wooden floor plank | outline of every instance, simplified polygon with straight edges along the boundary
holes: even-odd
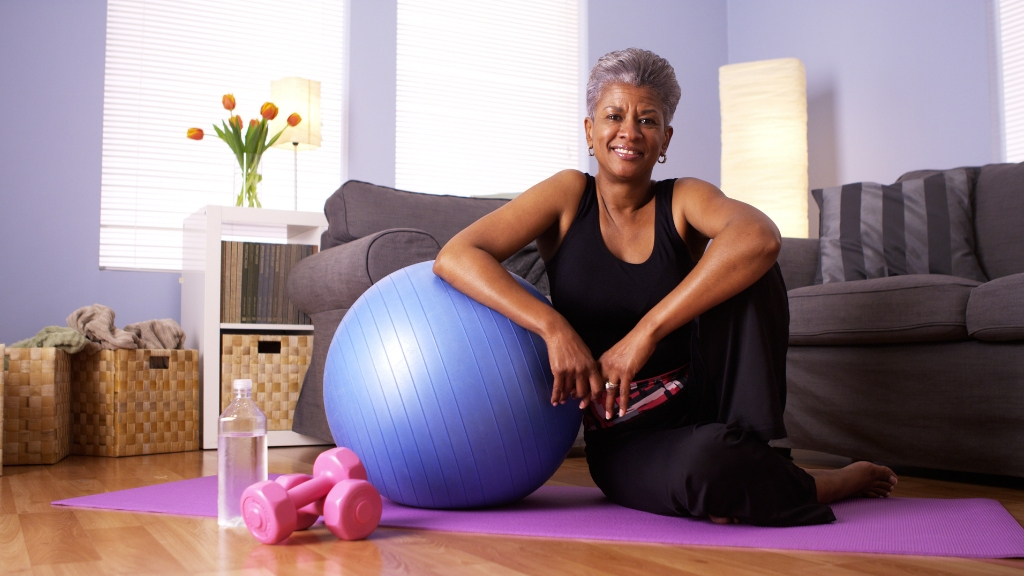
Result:
[[[6,467],[0,482],[0,573],[33,575],[118,573],[231,574],[247,575],[327,573],[366,576],[381,574],[605,574],[649,576],[656,574],[710,575],[715,574],[762,575],[802,574],[848,576],[871,576],[898,573],[929,575],[975,574],[984,575],[1020,574],[1024,569],[1024,560],[986,560],[661,545],[655,544],[518,537],[379,528],[368,541],[339,542],[321,523],[275,547],[258,544],[244,529],[218,529],[215,519],[97,510],[52,508],[51,500],[214,474],[216,470],[216,451],[110,459],[72,456],[53,466]],[[903,476],[894,495],[906,497],[961,498],[992,498],[1000,501],[1019,522],[1024,518],[1024,490],[1011,486]],[[309,473],[321,447],[271,449],[270,470],[276,473]],[[568,458],[549,483],[553,485],[593,486],[584,458]],[[829,467],[829,461],[809,459],[810,466]]]
[[[106,511],[93,510],[89,509],[71,509],[75,515],[80,525],[87,530],[107,529],[129,527],[142,527],[148,518],[150,522],[158,522],[158,519],[154,519],[152,515],[134,514],[128,513],[112,514]]]
[[[50,501],[61,498],[58,494],[65,494],[68,490],[54,481],[46,467],[26,467],[23,473],[16,475],[5,475],[2,480],[10,483],[10,487],[14,497],[16,510],[18,514],[35,512],[46,513],[51,511]]]
[[[236,564],[232,561],[241,547],[252,546],[250,535],[228,530],[219,530],[217,524],[206,519],[189,517],[175,516],[164,518],[158,522],[148,522],[144,528],[164,546],[189,573],[201,572],[214,567],[218,569],[227,569]],[[130,516],[142,516],[131,513]],[[157,515],[147,515],[153,517]]]
[[[48,565],[34,567],[30,573],[34,576],[93,576],[105,574],[117,574],[111,570],[101,561],[88,561],[86,562],[78,562]]]
[[[0,561],[3,574],[31,569],[31,565],[23,535],[20,520],[17,514],[1,514],[0,519]]]
[[[17,514],[18,512],[16,500],[10,478],[10,465],[7,469],[8,474],[6,478],[0,476],[0,515],[4,515]]]
[[[102,560],[73,511],[69,510],[52,509],[47,512],[23,513],[18,515],[26,550],[33,568],[47,565],[96,561]]]
[[[107,570],[118,573],[131,574],[182,574],[186,572],[184,567],[165,546],[166,542],[160,541],[144,528],[132,527],[118,527],[87,530],[85,531]]]

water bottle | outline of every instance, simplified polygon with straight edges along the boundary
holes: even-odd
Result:
[[[240,509],[240,501],[243,491],[252,483],[268,480],[267,449],[267,429],[266,418],[251,397],[252,383],[250,379],[238,379],[233,382],[234,397],[219,419],[218,454],[218,525],[224,527],[245,526]]]

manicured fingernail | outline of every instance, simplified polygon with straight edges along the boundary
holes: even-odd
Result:
[[[612,418],[611,413],[610,411],[606,410],[606,420],[610,420]]]
[[[586,407],[586,401],[581,401],[578,408],[583,409]]]
[[[619,417],[623,417],[625,414],[625,409],[621,408],[620,408],[618,413]]]

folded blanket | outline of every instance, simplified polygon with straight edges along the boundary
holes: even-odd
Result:
[[[75,329],[57,326],[48,326],[39,331],[35,336],[12,344],[10,348],[38,348],[51,347],[60,349],[72,354],[84,351],[88,354],[93,354],[101,349],[100,345],[91,341]]]
[[[176,321],[172,319],[164,319],[160,320],[153,320],[127,325],[124,330],[134,335],[140,348],[151,349],[182,349],[184,345],[185,333]]]
[[[67,326],[73,328],[90,340],[99,344],[104,349],[135,349],[140,348],[135,335],[115,327],[114,323],[115,313],[109,308],[99,304],[80,308],[67,317]]]

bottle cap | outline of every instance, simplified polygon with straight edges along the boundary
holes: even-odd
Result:
[[[233,391],[246,390],[252,390],[252,383],[251,379],[237,379],[233,381]]]

